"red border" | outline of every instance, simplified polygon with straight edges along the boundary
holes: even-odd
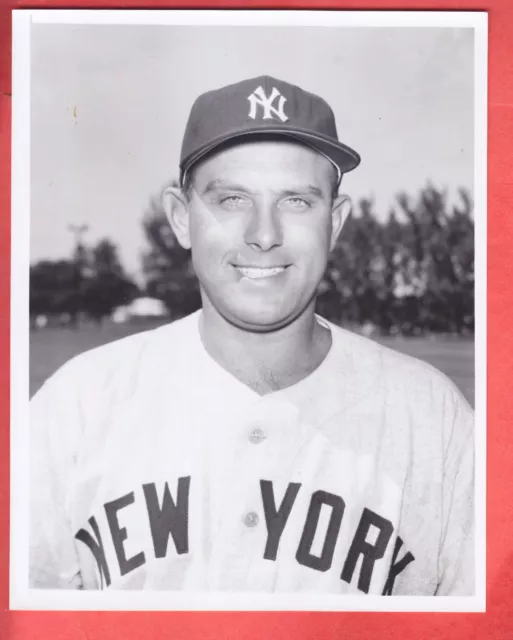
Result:
[[[128,0],[36,0],[31,2],[0,1],[0,72],[0,212],[0,363],[0,523],[0,624],[0,638],[5,640],[132,639],[171,638],[178,640],[222,638],[279,640],[341,639],[376,640],[411,638],[426,640],[447,638],[460,640],[513,639],[513,395],[510,381],[513,376],[513,333],[510,328],[513,311],[513,23],[513,2],[509,0],[432,0],[360,1],[326,0],[319,4],[311,0],[282,1],[268,0],[239,2],[235,0],[191,2]],[[11,20],[10,10],[14,8],[219,8],[414,9],[484,10],[489,12],[489,68],[488,239],[488,439],[487,614],[251,613],[128,613],[8,612],[8,560],[9,458],[9,283]]]

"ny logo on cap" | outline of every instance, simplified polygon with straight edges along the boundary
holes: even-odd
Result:
[[[268,98],[260,85],[248,98],[250,105],[249,118],[256,119],[258,105],[263,109],[263,119],[271,119],[275,116],[285,123],[288,119],[283,110],[286,100],[286,98],[274,87],[269,97]],[[278,98],[277,107],[272,105]]]

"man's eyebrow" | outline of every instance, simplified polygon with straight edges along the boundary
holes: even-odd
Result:
[[[288,197],[295,196],[303,194],[308,193],[317,197],[322,198],[324,197],[322,190],[317,187],[313,185],[306,185],[305,187],[294,189],[285,190],[281,195]]]
[[[218,189],[222,188],[249,194],[250,190],[243,186],[235,183],[228,182],[222,179],[215,179],[210,181],[209,181],[203,191],[203,195],[207,194]]]
[[[236,191],[247,194],[252,194],[251,190],[244,186],[239,184],[226,181],[222,179],[215,179],[208,182],[201,194],[205,195],[218,189],[226,189]],[[322,190],[314,185],[307,185],[292,189],[287,189],[280,192],[280,197],[292,197],[308,193],[322,199],[324,196]]]

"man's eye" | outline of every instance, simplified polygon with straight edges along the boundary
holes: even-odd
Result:
[[[308,208],[312,205],[306,200],[302,198],[298,197],[290,197],[292,198],[288,198],[285,202],[285,205],[295,209],[299,209]]]
[[[237,195],[230,195],[232,196],[228,196],[221,198],[221,204],[222,204],[229,207],[233,207],[240,206],[246,203],[247,199]]]

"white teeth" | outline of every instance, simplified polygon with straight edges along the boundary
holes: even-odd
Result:
[[[285,269],[284,267],[264,268],[242,267],[237,267],[237,270],[244,276],[248,278],[255,279],[268,278],[276,275],[284,271]]]

